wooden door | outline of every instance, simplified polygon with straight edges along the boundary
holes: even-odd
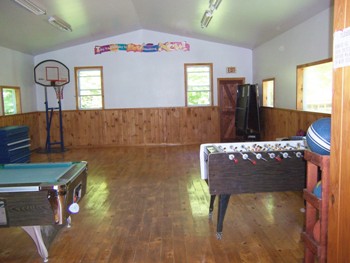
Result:
[[[244,78],[230,78],[226,79],[218,79],[218,101],[220,116],[219,115],[220,123],[220,142],[230,142],[235,141],[236,136],[235,123],[235,113],[236,103],[237,89],[237,85],[244,84],[245,80]]]

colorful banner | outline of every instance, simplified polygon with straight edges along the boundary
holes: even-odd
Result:
[[[131,43],[127,44],[112,44],[101,46],[95,46],[94,50],[95,54],[101,54],[107,52],[115,52],[119,51],[134,52],[160,52],[164,51],[168,52],[173,51],[189,51],[190,49],[190,45],[186,42],[164,42],[166,43],[151,44],[153,43],[141,44],[135,44]]]

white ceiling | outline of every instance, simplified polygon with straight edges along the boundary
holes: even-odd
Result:
[[[207,28],[202,29],[200,24],[203,14],[209,5],[209,0],[31,0],[46,9],[46,15],[36,16],[25,9],[12,0],[0,0],[0,46],[34,55],[112,36],[141,29],[149,30],[233,45],[252,49],[295,26],[303,22],[333,5],[333,0],[223,0]],[[73,32],[62,32],[50,25],[47,20],[51,14],[63,19],[71,25]]]

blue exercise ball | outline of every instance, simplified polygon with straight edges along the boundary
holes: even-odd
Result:
[[[313,192],[316,197],[320,199],[322,198],[322,183],[323,182],[319,181],[318,182],[315,187],[314,186]]]
[[[321,155],[329,155],[330,153],[331,130],[331,118],[322,118],[311,124],[307,131],[306,138],[306,140],[307,144],[311,151],[312,151]]]

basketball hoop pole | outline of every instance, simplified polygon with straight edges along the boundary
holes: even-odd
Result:
[[[63,127],[62,113],[61,102],[61,94],[59,94],[58,102],[59,108],[59,116],[60,132],[60,140],[61,152],[65,151],[64,150],[64,144]],[[59,88],[62,89],[63,89],[63,87]]]
[[[45,148],[47,152],[51,152],[51,146],[50,142],[51,140],[50,133],[52,114],[51,115],[50,119],[49,116],[49,112],[48,101],[47,92],[47,88],[45,85],[45,100],[44,105],[45,103],[46,122],[46,133],[47,131],[46,139],[46,143]]]
[[[52,149],[51,146],[54,145],[60,144],[60,148],[61,152],[64,152],[64,144],[63,127],[62,110],[61,103],[61,99],[60,95],[57,99],[58,101],[58,107],[49,107],[48,102],[47,90],[47,86],[45,86],[45,99],[46,119],[46,129],[47,133],[46,140],[46,147],[45,145],[46,152],[51,153]],[[51,127],[54,110],[58,110],[59,117],[60,137],[60,141],[58,142],[51,142]]]

